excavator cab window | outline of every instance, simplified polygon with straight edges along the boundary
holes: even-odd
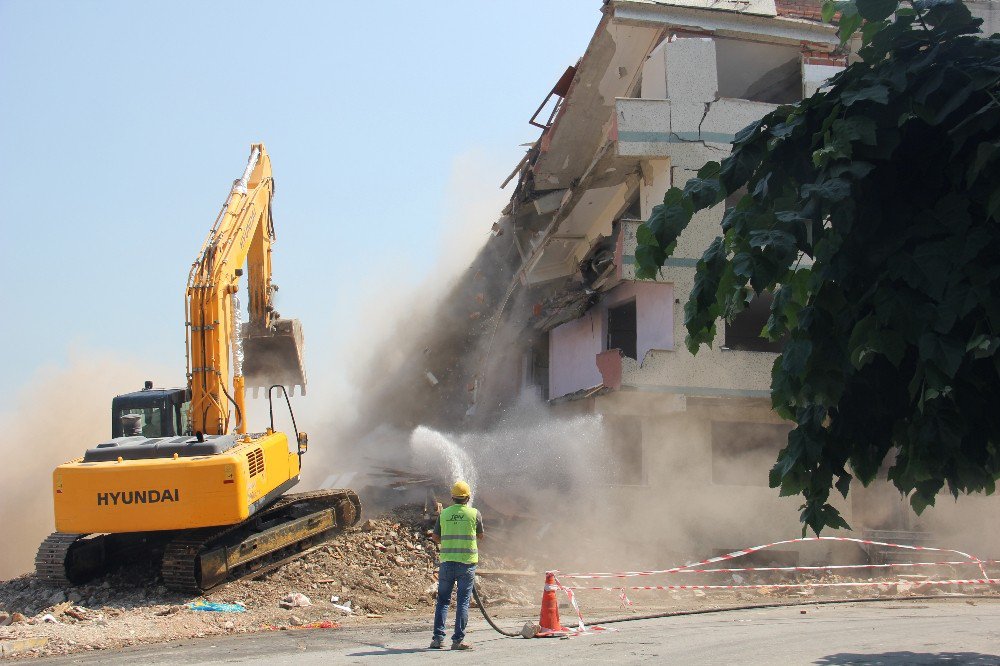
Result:
[[[189,422],[190,398],[186,389],[147,389],[115,397],[112,403],[112,437],[120,437],[135,434],[149,438],[168,437],[189,434]]]
[[[190,435],[194,433],[191,431],[190,416],[190,410],[191,404],[189,400],[181,404],[174,405],[175,411],[175,416],[177,427],[176,432],[181,435]]]
[[[152,438],[164,436],[163,432],[164,428],[162,409],[157,407],[148,407],[144,408],[135,408],[123,410],[118,420],[129,415],[134,415],[139,416],[138,427],[139,432],[143,437]]]

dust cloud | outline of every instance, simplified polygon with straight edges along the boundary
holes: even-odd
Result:
[[[159,381],[170,381],[173,376],[147,363],[132,362],[110,352],[76,349],[71,352],[66,364],[43,366],[19,393],[11,406],[0,414],[0,418],[6,426],[3,451],[4,464],[0,468],[0,523],[3,527],[3,539],[0,543],[0,579],[7,579],[31,570],[37,545],[54,529],[51,475],[57,465],[82,455],[85,449],[111,437],[111,399],[114,395],[141,389],[145,379],[154,380],[156,386],[166,386]]]

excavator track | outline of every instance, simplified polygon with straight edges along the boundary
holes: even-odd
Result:
[[[77,541],[86,535],[81,534],[61,533],[56,532],[48,536],[40,545],[36,554],[35,567],[37,577],[47,582],[59,585],[72,585],[70,578],[72,574],[71,567],[66,566],[71,563],[69,556],[69,551]]]
[[[168,535],[156,532],[113,534],[85,534],[56,532],[49,535],[39,546],[35,560],[35,570],[38,578],[51,584],[64,586],[81,584],[104,573],[111,567],[159,549]]]
[[[355,491],[344,489],[331,489],[286,495],[242,522],[230,526],[185,531],[175,536],[165,547],[161,569],[164,585],[169,589],[180,592],[198,594],[256,573],[271,560],[279,558],[285,561],[295,558],[311,545],[326,538],[334,531],[355,525],[361,517],[361,503]]]

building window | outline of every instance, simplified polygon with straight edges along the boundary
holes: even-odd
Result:
[[[757,486],[768,487],[769,469],[773,466],[779,452],[786,444],[791,425],[765,423],[712,421],[712,483],[722,485]]]
[[[536,387],[541,398],[546,401],[549,397],[549,332],[544,332],[535,339],[526,351],[524,357],[523,388]]]
[[[603,426],[612,462],[611,469],[611,481],[613,485],[645,485],[642,437],[642,423],[637,417],[605,416],[603,418]]]
[[[636,301],[631,301],[608,309],[607,349],[621,349],[622,355],[637,360],[637,324]]]
[[[772,341],[762,336],[762,332],[770,316],[770,307],[774,297],[769,293],[763,293],[753,297],[747,307],[730,321],[726,321],[725,332],[725,348],[747,351],[769,352],[780,353],[785,345],[786,339]]]
[[[745,99],[773,104],[794,103],[801,100],[802,92],[801,56],[799,47],[784,46],[724,38],[715,40],[719,97]]]

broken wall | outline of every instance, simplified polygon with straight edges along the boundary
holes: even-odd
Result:
[[[597,387],[602,383],[602,376],[597,367],[597,355],[609,349],[608,336],[608,310],[626,303],[635,302],[636,316],[635,344],[638,360],[642,362],[652,350],[669,350],[674,348],[674,309],[673,285],[648,282],[625,282],[603,294],[599,302],[582,317],[554,328],[550,333],[550,389],[549,398],[557,398],[585,389]]]

